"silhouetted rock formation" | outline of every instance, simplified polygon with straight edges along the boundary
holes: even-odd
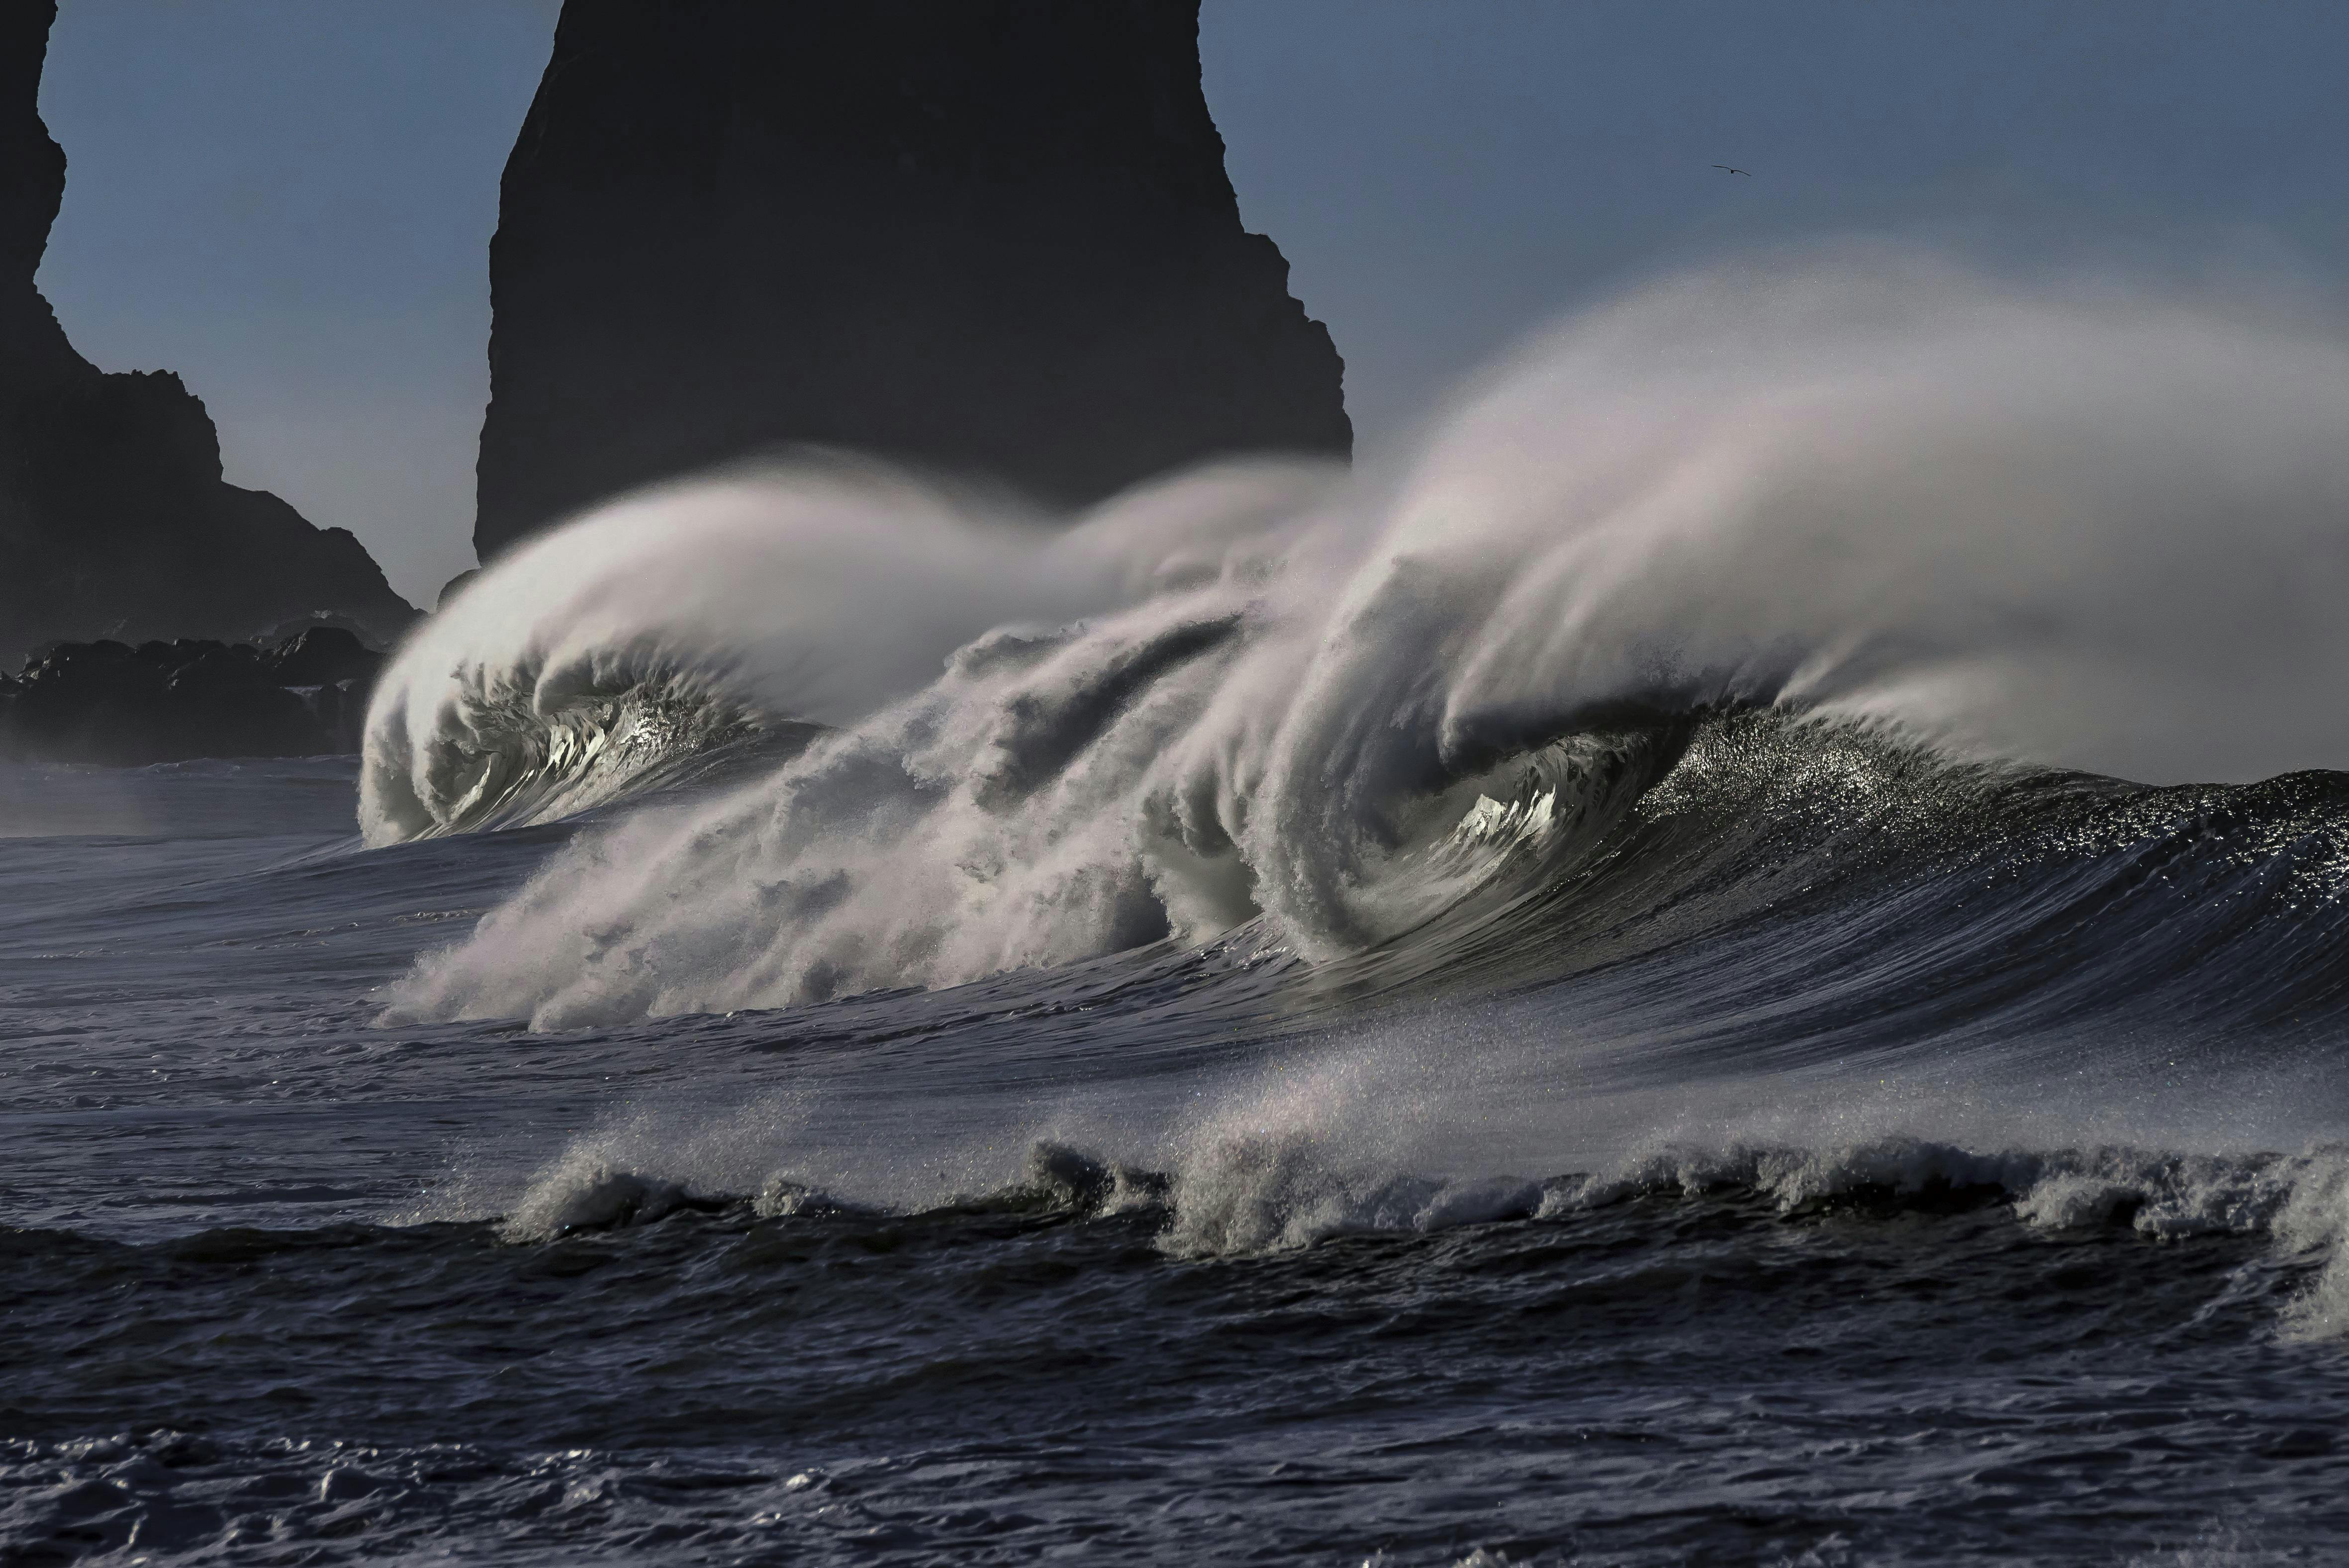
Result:
[[[0,758],[139,765],[202,757],[284,757],[345,753],[357,750],[367,702],[382,658],[344,628],[317,625],[268,649],[202,640],[151,641],[135,648],[115,640],[60,645],[27,665],[20,678],[0,677]]]
[[[1270,449],[1346,453],[1351,438],[1331,339],[1287,292],[1288,265],[1270,239],[1245,232],[1201,86],[1195,0],[565,0],[550,63],[505,171],[492,259],[492,394],[480,457],[476,547],[482,557],[610,493],[785,442],[844,447],[997,480],[1052,503],[1085,502],[1206,455]]]
[[[0,658],[11,659],[59,636],[254,636],[279,624],[323,612],[344,614],[387,641],[415,617],[351,533],[314,528],[278,497],[223,483],[216,432],[202,405],[171,372],[102,374],[73,350],[34,279],[64,191],[66,159],[37,115],[37,92],[55,0],[15,0],[0,8]]]

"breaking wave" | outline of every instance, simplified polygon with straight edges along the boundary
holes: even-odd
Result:
[[[679,758],[792,725],[790,754],[713,798],[622,819],[573,846],[460,945],[427,957],[390,997],[390,1017],[527,1016],[541,1026],[788,1004],[886,986],[936,986],[1164,943],[1195,944],[1242,926],[1320,966],[1475,970],[1534,940],[1558,964],[1620,948],[1627,922],[1727,924],[1869,865],[1915,892],[1915,865],[2016,864],[2008,849],[2111,882],[2188,846],[2253,924],[2314,919],[2285,968],[2304,982],[2341,891],[2341,779],[2318,774],[2244,791],[2147,791],[2085,774],[2246,779],[2349,756],[2348,624],[2349,338],[2336,320],[2117,286],[2001,284],[1916,256],[1877,253],[1680,280],[1570,323],[1489,377],[1402,462],[1357,474],[1265,463],[1218,469],[1125,496],[1060,531],[983,499],[871,469],[808,462],[629,499],[503,559],[403,648],[369,715],[362,813],[372,843],[570,812],[636,789]]]
[[[1788,1146],[1729,1142],[1649,1144],[1599,1171],[1528,1178],[1511,1175],[1413,1175],[1298,1130],[1271,1134],[1195,1128],[1170,1171],[1153,1170],[1048,1140],[1030,1144],[1019,1171],[1000,1185],[916,1202],[843,1199],[782,1170],[746,1191],[697,1182],[689,1167],[653,1161],[650,1173],[611,1164],[591,1143],[573,1148],[533,1181],[498,1226],[502,1240],[521,1245],[660,1221],[684,1211],[739,1212],[752,1219],[877,1222],[905,1213],[1125,1219],[1139,1222],[1164,1253],[1193,1261],[1289,1252],[1345,1237],[1396,1236],[1522,1221],[1564,1222],[1623,1205],[1726,1204],[1738,1225],[1810,1221],[1843,1213],[1940,1215],[1998,1207],[2032,1233],[2128,1232],[2155,1243],[2212,1236],[2262,1237],[2302,1264],[2302,1283],[2285,1298],[2282,1328],[2302,1337],[2349,1336],[2349,1149],[2323,1144],[2295,1153],[2180,1153],[2126,1146],[1976,1150],[1906,1136]]]

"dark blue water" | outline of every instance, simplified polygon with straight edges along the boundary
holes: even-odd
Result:
[[[965,985],[536,1033],[512,1020],[383,1024],[385,993],[419,953],[463,935],[593,820],[360,848],[349,759],[7,773],[0,853],[0,1558],[8,1562],[1545,1563],[2258,1563],[2331,1561],[2345,1531],[2349,1151],[2342,1150],[2349,777],[2154,791],[2075,775],[1972,769],[1768,720],[1725,718],[1638,738],[1576,831],[1513,847],[1508,872],[1370,952],[1309,964],[1257,925]],[[609,811],[683,810],[695,784]]]

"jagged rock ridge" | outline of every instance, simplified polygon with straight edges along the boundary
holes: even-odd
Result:
[[[39,117],[37,97],[55,0],[15,0],[0,9],[0,661],[10,661],[56,638],[251,637],[321,614],[349,618],[378,641],[394,637],[415,615],[350,532],[315,528],[276,496],[224,483],[216,431],[202,404],[170,372],[104,374],[75,352],[34,280],[65,190],[66,159]]]
[[[476,545],[482,557],[610,493],[784,443],[843,447],[1003,482],[1050,503],[1081,504],[1202,457],[1244,450],[1349,451],[1340,361],[1328,334],[1287,292],[1288,266],[1271,240],[1245,232],[1201,86],[1196,0],[700,0],[689,5],[565,0],[550,63],[506,170],[492,254],[492,398],[481,447]]]
[[[111,640],[58,645],[15,677],[0,675],[0,760],[76,761],[129,767],[201,757],[290,757],[350,753],[359,749],[367,702],[383,659],[343,627],[315,626],[273,645],[259,647],[205,640],[150,641],[136,648]]]

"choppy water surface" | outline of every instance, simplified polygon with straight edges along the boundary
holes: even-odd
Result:
[[[1709,879],[1614,868],[1653,908],[1616,907],[1613,955],[1565,976],[1382,1006],[1371,960],[1350,990],[1238,940],[952,989],[536,1036],[502,1023],[373,1027],[377,989],[572,834],[555,827],[360,851],[347,834],[347,762],[15,776],[13,799],[86,811],[105,789],[129,832],[0,841],[11,887],[62,889],[0,926],[7,983],[5,1535],[13,1556],[298,1561],[383,1553],[511,1560],[1009,1561],[1074,1550],[1139,1561],[2316,1561],[2344,1525],[2337,1417],[2349,1385],[2328,1293],[2349,1168],[2323,1146],[2340,1009],[2323,897],[2189,927],[2195,913],[2287,885],[2344,824],[2331,779],[2225,798],[2059,803],[2032,882],[1980,851],[1902,858],[1708,934],[1675,912]],[[2271,944],[2243,1028],[2163,1028],[2208,986],[2158,938],[2197,952]],[[2123,933],[2106,980],[2077,954],[2029,985],[2030,955],[2091,928]],[[2219,1071],[2281,1137],[2209,1136]],[[2136,840],[2064,853],[2083,809]],[[2039,1041],[1976,1026],[2001,1008],[2041,1012]],[[2263,851],[2212,853],[2209,824],[2233,817]],[[1671,852],[1668,817],[1630,830],[1651,859]],[[1937,954],[1941,982],[1899,994],[1920,954]],[[1904,911],[1964,908],[1905,932]]]
[[[1409,1564],[2330,1562],[2349,1530],[2340,1417],[2349,1395],[2349,775],[2342,774],[2349,357],[2342,335],[2147,299],[2015,297],[1929,272],[1786,289],[1758,324],[1737,290],[1637,302],[1572,329],[1387,471],[1244,469],[1191,477],[1051,533],[916,482],[831,465],[638,498],[516,552],[409,641],[378,689],[364,758],[0,773],[0,1556],[10,1562],[1250,1562]]]

